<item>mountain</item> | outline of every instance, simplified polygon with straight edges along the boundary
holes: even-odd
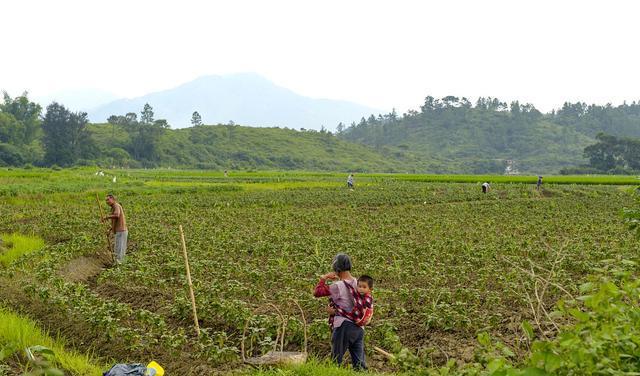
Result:
[[[371,113],[380,113],[375,109],[345,101],[304,97],[277,85],[256,74],[244,73],[221,76],[215,75],[201,77],[172,89],[148,94],[138,98],[117,100],[99,107],[89,112],[89,118],[94,122],[105,122],[110,115],[123,115],[129,112],[139,113],[146,102],[153,107],[157,119],[167,119],[172,128],[182,128],[191,126],[190,120],[193,112],[198,110],[204,124],[221,124],[231,122],[253,126],[302,128],[319,130],[322,126],[332,130],[341,122],[347,124]]]
[[[35,102],[39,103],[44,108],[54,101],[63,104],[72,111],[88,111],[99,106],[112,102],[118,98],[115,94],[107,91],[96,89],[75,89],[71,90],[67,90],[48,95],[37,97],[35,98]]]

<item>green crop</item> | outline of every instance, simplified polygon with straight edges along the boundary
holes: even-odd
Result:
[[[47,245],[11,266],[11,273],[0,274],[4,281],[14,281],[18,290],[0,292],[0,297],[18,308],[40,303],[70,318],[68,335],[92,336],[100,356],[153,357],[177,375],[210,366],[218,372],[239,366],[241,336],[248,319],[252,354],[271,350],[280,329],[277,314],[263,310],[270,302],[280,308],[287,321],[285,349],[299,349],[304,341],[301,318],[292,300],[299,302],[307,319],[310,353],[321,360],[329,353],[329,332],[323,307],[327,301],[311,297],[318,275],[329,271],[331,258],[340,251],[352,256],[355,276],[364,273],[375,277],[375,316],[366,333],[367,353],[373,359],[375,345],[396,355],[392,369],[409,372],[446,367],[452,362],[498,366],[500,356],[508,366],[528,361],[535,340],[552,340],[571,319],[551,321],[554,304],[570,295],[580,296],[580,289],[607,259],[637,261],[637,240],[625,228],[619,209],[635,205],[627,186],[635,177],[546,177],[542,192],[535,189],[535,178],[372,174],[356,174],[356,190],[347,190],[345,174],[291,172],[233,173],[227,178],[220,172],[152,170],[104,171],[118,177],[117,184],[86,169],[54,171],[0,171],[0,228],[7,232],[39,235]],[[109,192],[116,193],[128,216],[130,244],[126,263],[83,280],[70,280],[65,266],[81,257],[92,257],[103,251],[105,240],[96,212],[95,195]],[[199,339],[193,335],[191,311],[177,226],[184,226],[202,334]],[[483,195],[478,183],[489,179],[493,190]],[[381,360],[372,360],[374,368],[383,366]],[[504,344],[497,348],[494,339]]]

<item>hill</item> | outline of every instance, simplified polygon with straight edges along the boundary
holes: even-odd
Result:
[[[221,76],[205,76],[171,89],[154,93],[131,99],[119,99],[89,111],[89,118],[94,122],[105,122],[110,115],[123,115],[129,112],[137,112],[148,102],[156,111],[156,117],[166,119],[173,128],[183,128],[189,126],[193,112],[198,111],[204,123],[209,124],[226,123],[231,120],[236,123],[254,126],[271,126],[313,129],[320,130],[322,126],[329,128],[341,122],[350,122],[358,119],[365,114],[379,112],[374,109],[347,101],[311,98],[299,95],[288,89],[276,85],[270,81],[256,74],[245,73]]]
[[[420,111],[411,111],[401,116],[393,113],[382,116],[365,118],[345,129],[340,129],[339,135],[342,139],[371,146],[379,150],[383,148],[400,151],[430,161],[430,167],[424,171],[446,173],[502,173],[508,168],[515,169],[522,173],[554,173],[563,168],[585,164],[584,147],[596,143],[595,137],[600,131],[620,136],[637,137],[640,133],[640,104],[623,105],[616,107],[565,103],[561,109],[548,114],[541,114],[533,105],[514,102],[508,104],[493,98],[480,98],[474,106],[465,98],[449,96],[441,99],[427,97]]]
[[[219,169],[274,169],[297,170],[407,172],[416,170],[417,160],[404,156],[395,156],[383,150],[378,152],[367,146],[342,140],[327,132],[307,131],[299,131],[290,129],[249,127],[234,125],[208,125],[175,130],[166,130],[157,141],[152,159],[141,162],[131,158],[131,132],[124,127],[110,124],[94,124],[89,127],[92,141],[97,147],[96,159],[102,161],[104,165],[187,168]]]

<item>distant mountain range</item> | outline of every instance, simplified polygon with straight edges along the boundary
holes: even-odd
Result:
[[[346,124],[356,121],[373,113],[377,114],[382,111],[347,101],[309,98],[279,86],[259,75],[251,73],[242,73],[222,76],[214,75],[201,77],[174,88],[130,99],[119,99],[100,106],[88,111],[90,121],[97,123],[105,122],[110,115],[123,115],[129,112],[139,113],[146,102],[153,107],[156,119],[167,119],[172,128],[182,128],[191,126],[190,120],[193,112],[198,111],[204,124],[228,123],[230,121],[240,124],[254,126],[273,126],[294,128],[319,129],[323,126],[329,130],[334,130],[340,121]]]

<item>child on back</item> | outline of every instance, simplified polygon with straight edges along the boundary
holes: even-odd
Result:
[[[341,365],[345,353],[348,349],[351,356],[351,362],[355,370],[367,370],[366,365],[364,343],[364,328],[355,323],[365,324],[362,318],[367,316],[365,306],[369,306],[370,301],[372,306],[372,299],[362,296],[358,291],[358,281],[351,273],[351,261],[348,255],[339,252],[334,258],[331,265],[333,272],[320,276],[320,281],[314,291],[314,297],[321,297],[330,296],[336,308],[341,308],[344,312],[338,313],[333,308],[327,307],[327,311],[332,315],[331,352],[331,359]],[[338,281],[328,286],[325,280]]]
[[[351,320],[357,325],[362,327],[369,324],[373,315],[373,301],[372,292],[374,283],[373,278],[367,275],[361,275],[357,281],[357,291],[353,291],[353,287],[347,284],[354,298],[354,308],[349,312],[347,312],[330,300],[329,304],[333,306],[335,313]]]
[[[359,326],[365,326],[370,323],[373,313],[373,300],[372,293],[374,282],[373,278],[367,275],[361,275],[357,280],[357,291],[350,283],[343,283],[350,292],[353,298],[353,307],[350,311],[346,311],[335,303],[332,298],[329,298],[329,304],[327,308],[329,315],[329,325],[333,331],[333,323],[336,315],[349,319]],[[332,279],[331,276],[326,276],[330,278],[322,278],[316,287],[315,297],[330,296],[328,285],[324,284],[326,279]]]

